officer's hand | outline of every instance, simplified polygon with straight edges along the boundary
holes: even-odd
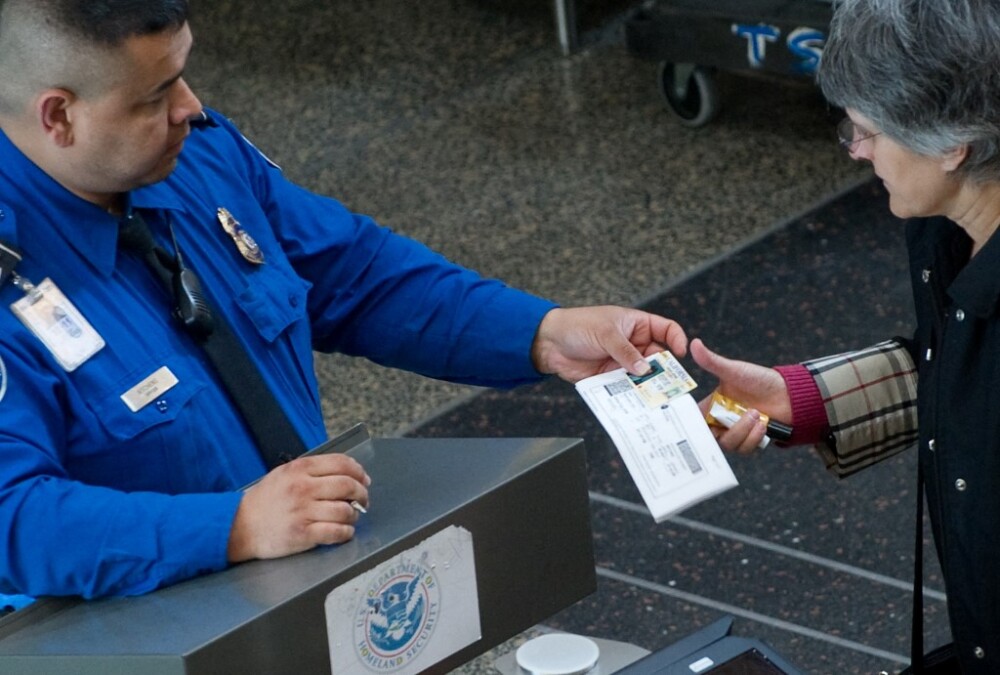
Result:
[[[532,347],[532,358],[539,372],[557,375],[571,383],[593,375],[623,367],[635,374],[643,374],[650,368],[643,358],[668,348],[679,357],[686,353],[687,339],[682,328],[675,321],[639,310],[614,306],[596,306],[577,308],[556,308],[547,313],[541,322]]]
[[[232,525],[227,552],[229,561],[233,563],[256,558],[276,558],[307,550],[321,544],[341,543],[352,538],[358,513],[349,503],[354,499],[365,507],[369,501],[367,487],[371,481],[360,464],[349,456],[338,454],[325,454],[300,458],[275,468],[244,494]]]

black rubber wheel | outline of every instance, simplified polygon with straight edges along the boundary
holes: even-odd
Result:
[[[683,125],[690,127],[700,127],[711,121],[718,113],[718,92],[712,73],[706,68],[690,64],[680,64],[661,62],[659,69],[659,83],[662,94],[669,108]]]

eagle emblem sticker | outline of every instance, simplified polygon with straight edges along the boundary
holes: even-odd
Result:
[[[325,600],[332,675],[409,675],[422,672],[481,638],[481,629],[472,534],[459,526],[449,526],[431,537],[332,590]]]
[[[397,670],[415,657],[433,636],[440,610],[440,588],[432,570],[420,562],[400,562],[381,573],[369,586],[365,594],[365,603],[359,604],[355,627],[355,641],[361,658],[375,671],[387,673]]]

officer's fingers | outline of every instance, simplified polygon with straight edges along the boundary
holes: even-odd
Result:
[[[348,501],[355,500],[365,504],[368,500],[368,491],[362,483],[349,476],[343,475],[331,475],[309,479],[308,498],[312,500],[343,500]]]
[[[353,538],[356,529],[351,525],[341,523],[327,522],[314,522],[308,526],[307,530],[310,541],[317,545],[326,545],[343,543]]]
[[[371,481],[361,464],[351,457],[338,453],[330,453],[298,458],[289,464],[296,464],[310,476],[319,477],[337,475],[344,475],[349,476],[366,485],[370,485]]]
[[[322,523],[354,525],[359,517],[359,512],[352,507],[349,500],[334,499],[332,500],[320,500],[312,502],[304,512],[304,517],[313,523]]]
[[[648,319],[651,333],[654,342],[667,347],[671,353],[679,357],[685,356],[688,344],[688,340],[682,326],[675,321],[658,315],[649,314]],[[650,350],[646,355],[650,355],[656,351]]]

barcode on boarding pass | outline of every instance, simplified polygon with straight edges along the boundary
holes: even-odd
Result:
[[[634,390],[634,385],[627,379],[621,379],[623,380],[616,381],[606,385],[605,386],[606,391],[609,396],[613,396],[626,393]]]
[[[702,466],[695,455],[690,448],[689,442],[686,440],[680,440],[678,443],[678,448],[681,454],[692,474],[695,474],[703,470]]]

